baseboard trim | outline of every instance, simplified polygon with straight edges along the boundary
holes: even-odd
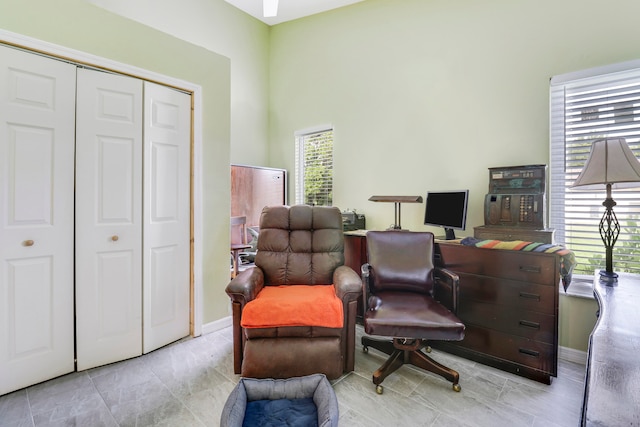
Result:
[[[232,320],[231,315],[223,318],[216,321],[205,324],[202,325],[202,333],[203,335],[221,330],[228,327],[232,326]]]
[[[559,359],[565,360],[571,362],[586,365],[587,359],[587,352],[567,347],[559,346],[558,351],[558,355]]]

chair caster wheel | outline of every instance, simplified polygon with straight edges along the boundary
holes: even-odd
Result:
[[[453,384],[453,386],[452,387],[455,392],[460,392],[461,390],[461,386],[458,384]]]
[[[363,346],[362,351],[363,349],[363,353],[368,353],[368,346]]]
[[[384,389],[382,385],[377,385],[376,388],[376,393],[380,395],[384,393],[383,392]]]

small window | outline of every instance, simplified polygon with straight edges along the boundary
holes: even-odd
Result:
[[[311,130],[296,132],[295,136],[296,160],[295,166],[296,180],[296,203],[317,206],[332,206],[333,168],[333,146],[334,132],[332,126],[325,126]]]

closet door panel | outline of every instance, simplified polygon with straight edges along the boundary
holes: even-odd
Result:
[[[0,395],[74,370],[73,287],[73,175],[76,67],[68,64],[0,45]]]
[[[142,80],[85,69],[79,69],[77,95],[76,184],[76,325],[77,369],[83,370],[140,355],[142,351],[142,220]]]
[[[148,352],[181,338],[189,334],[190,294],[190,181],[191,99],[189,95],[163,86],[145,82],[144,170],[145,174],[144,211],[144,264],[143,284],[144,306],[144,353]]]

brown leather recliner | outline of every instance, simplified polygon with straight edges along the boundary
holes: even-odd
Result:
[[[344,264],[344,244],[342,216],[338,208],[297,205],[264,207],[260,221],[260,234],[255,262],[256,266],[240,273],[228,284],[226,291],[232,302],[234,353],[234,372],[245,377],[264,378],[285,378],[322,373],[332,380],[354,369],[355,329],[357,301],[362,292],[360,275]],[[255,327],[243,327],[243,313],[248,304],[256,299],[265,288],[273,287],[270,291],[288,290],[290,285],[312,285],[314,289],[321,289],[315,285],[333,285],[337,297],[341,302],[343,321],[341,327],[316,326],[309,324],[284,326],[280,324]]]
[[[386,362],[373,374],[373,381],[379,394],[384,390],[381,384],[386,377],[404,364],[410,364],[440,375],[452,382],[453,390],[460,391],[458,372],[440,364],[422,352],[423,347],[429,353],[428,340],[463,340],[465,326],[456,316],[459,277],[445,269],[434,267],[434,237],[430,232],[389,231],[369,231],[367,235],[368,263],[362,266],[363,298],[365,302],[364,327],[366,334],[388,337],[394,337],[392,341],[388,339],[378,339],[367,336],[361,337],[365,352],[369,346],[390,355]]]

